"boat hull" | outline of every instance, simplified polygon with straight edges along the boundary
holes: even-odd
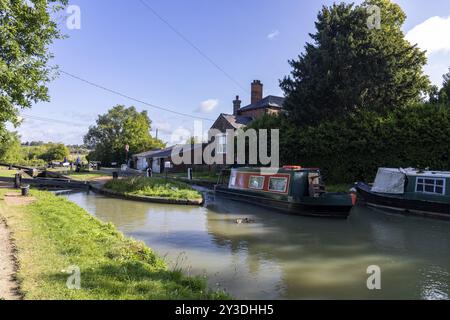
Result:
[[[384,194],[378,194],[371,191],[371,187],[363,183],[359,183],[355,186],[358,193],[358,199],[362,199],[368,206],[371,206],[386,209],[408,215],[419,215],[442,219],[450,219],[450,204],[439,202],[421,200],[413,199],[409,199],[399,196]]]
[[[294,215],[318,217],[347,219],[353,206],[350,196],[340,203],[331,203],[329,204],[321,202],[318,198],[312,198],[305,202],[291,202],[260,195],[248,193],[241,190],[235,190],[220,186],[216,186],[215,193],[220,196],[230,199],[255,205]]]

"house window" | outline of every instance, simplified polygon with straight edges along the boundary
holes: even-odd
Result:
[[[251,176],[249,180],[249,188],[252,189],[262,190],[264,187],[264,182],[265,178],[262,176]]]
[[[217,140],[218,138],[218,146],[217,153],[220,154],[226,154],[227,148],[227,136],[226,134],[216,136]]]
[[[287,183],[288,179],[286,178],[270,178],[269,183],[269,189],[270,191],[281,192],[283,193],[286,192]]]
[[[444,195],[445,193],[445,179],[427,178],[417,178],[416,187],[416,192]]]

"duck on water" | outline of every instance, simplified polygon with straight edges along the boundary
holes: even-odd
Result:
[[[298,215],[338,218],[347,218],[355,202],[355,197],[348,193],[330,193],[325,191],[325,186],[323,183],[321,174],[319,168],[303,168],[299,166],[286,166],[280,169],[264,168],[235,168],[230,171],[222,173],[219,184],[215,186],[215,193],[222,196],[236,200],[254,204]],[[229,178],[227,184],[225,177],[229,173]]]

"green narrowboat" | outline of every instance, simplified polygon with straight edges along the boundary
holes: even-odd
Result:
[[[322,181],[322,177],[319,169],[315,168],[304,168],[297,166],[287,166],[280,169],[264,168],[240,168],[230,169],[228,183],[223,178],[215,188],[215,193],[225,197],[298,215],[338,218],[347,218],[354,204],[355,200],[351,194],[343,193],[329,193],[325,191],[325,187]]]
[[[408,215],[422,215],[439,218],[450,219],[450,172],[438,171],[420,170],[411,168],[405,169],[379,168],[374,184],[372,186],[364,183],[357,183],[356,188],[358,194],[358,198],[369,206],[392,210]]]

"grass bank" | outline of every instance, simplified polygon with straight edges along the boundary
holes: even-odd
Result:
[[[0,177],[11,178],[13,178],[18,171],[19,170],[9,170],[9,168],[0,166]]]
[[[104,187],[115,192],[121,193],[125,195],[131,195],[151,197],[165,198],[173,200],[182,200],[197,201],[202,200],[202,195],[186,183],[170,180],[166,180],[163,178],[151,178],[136,177],[132,178],[112,180],[107,182]]]
[[[34,203],[21,206],[13,206],[5,203],[5,193],[13,191],[2,189],[0,193],[0,215],[6,219],[14,237],[18,252],[19,271],[18,277],[25,299],[222,299],[229,298],[225,293],[208,292],[204,279],[188,277],[180,271],[169,271],[164,261],[158,257],[144,244],[126,237],[115,229],[113,225],[103,223],[70,201],[47,192],[32,190],[30,194],[37,199]],[[69,276],[67,270],[71,270],[71,266],[77,266],[80,271],[80,290],[69,289],[66,284]]]
[[[54,175],[60,177],[69,177],[74,180],[83,181],[90,181],[97,178],[106,177],[110,176],[112,175],[101,171],[86,171],[76,172],[75,170],[71,171],[70,170],[69,168],[56,168],[54,169],[47,169],[47,172],[49,172]]]
[[[90,181],[94,179],[104,177],[106,177],[110,176],[106,174],[101,172],[78,172],[80,173],[74,172],[70,172],[67,174],[63,174],[75,180],[84,181]]]

